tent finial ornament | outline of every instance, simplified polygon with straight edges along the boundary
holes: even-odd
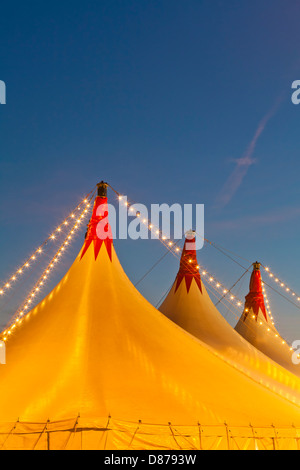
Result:
[[[97,184],[98,192],[98,196],[101,197],[105,198],[107,197],[107,193],[108,183],[101,181],[101,182]]]

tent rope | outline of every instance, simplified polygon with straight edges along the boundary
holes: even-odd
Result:
[[[128,447],[128,449],[130,449],[133,443],[135,437],[137,433],[140,428],[138,425],[137,427],[133,434],[132,438]]]
[[[228,291],[227,293],[223,295],[215,305],[216,307],[221,301],[221,300],[227,296],[227,294],[231,293],[234,288],[241,280],[244,276],[248,273],[252,266],[252,263],[248,269],[245,269],[245,271],[232,286]]]
[[[181,451],[182,449],[182,447],[181,447],[176,439],[174,432],[172,428],[172,426],[170,422],[169,424],[169,428],[171,432],[173,438],[176,444]]]
[[[175,428],[174,427],[174,431],[181,437],[190,445],[193,450],[198,450],[196,446],[192,443],[189,440],[186,436],[181,433]]]
[[[158,308],[161,304],[165,298],[169,293],[171,290],[174,283],[173,281],[170,286],[165,292],[158,302],[156,303],[155,308]]]
[[[18,422],[19,424],[19,418],[14,424],[13,428],[10,431],[6,437],[4,441],[1,446],[0,450],[2,450],[3,449],[5,444],[9,438],[14,432],[17,427]]]
[[[155,262],[153,266],[148,270],[142,278],[138,279],[140,280],[133,285],[136,287],[152,272],[154,268],[160,264],[160,263],[171,251],[169,248],[168,250],[164,255],[159,258],[157,262]],[[181,240],[180,240],[174,245],[177,246],[180,242]]]
[[[42,436],[46,431],[49,423],[50,423],[50,420],[48,419],[43,430],[42,431],[39,435],[39,436],[35,444],[34,445],[32,450],[35,450]]]

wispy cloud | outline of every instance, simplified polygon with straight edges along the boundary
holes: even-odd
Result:
[[[254,152],[259,138],[263,132],[266,126],[269,121],[276,113],[282,101],[282,97],[277,100],[275,104],[267,114],[263,118],[260,122],[252,139],[246,150],[245,154],[241,158],[233,160],[236,164],[234,171],[232,173],[226,182],[217,198],[217,206],[221,208],[225,207],[232,199],[241,185],[251,166],[257,162],[253,157]]]
[[[210,227],[214,229],[221,230],[247,230],[247,231],[253,227],[271,226],[281,224],[297,219],[300,219],[300,207],[296,206],[297,207],[284,207],[265,213],[256,215],[252,215],[241,217],[237,219],[229,220],[218,221],[209,223]]]

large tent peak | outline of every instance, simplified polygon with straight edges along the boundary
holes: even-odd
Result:
[[[81,260],[91,245],[95,246],[94,247],[95,260],[97,260],[98,254],[104,242],[110,260],[112,260],[112,249],[113,239],[111,227],[108,220],[108,211],[107,190],[108,184],[103,182],[103,181],[97,185],[98,189],[98,194],[95,199],[92,215],[89,223],[84,245],[81,256]]]

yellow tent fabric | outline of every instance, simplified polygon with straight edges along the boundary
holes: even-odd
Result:
[[[188,238],[185,243],[180,263],[180,268],[173,286],[159,309],[163,313],[170,319],[190,333],[210,346],[230,362],[239,366],[249,376],[268,385],[273,390],[285,390],[299,400],[300,386],[299,379],[279,365],[274,357],[270,360],[270,355],[252,339],[253,329],[248,328],[248,324],[240,320],[238,333],[242,331],[244,338],[234,330],[215,307],[206,290],[199,273],[196,251],[194,247],[195,238]],[[275,342],[280,355],[283,349],[286,353],[286,361],[292,365],[291,354],[286,344],[284,348],[279,340]],[[247,318],[247,322],[252,322],[252,314]],[[260,333],[265,330],[257,326]],[[260,350],[268,355],[262,354]],[[266,339],[270,335],[265,335]]]
[[[293,396],[284,390],[272,392],[225,361],[211,348],[188,334],[149,304],[135,288],[124,273],[113,247],[106,243],[96,247],[95,239],[82,258],[80,253],[65,276],[49,295],[23,319],[22,324],[14,329],[7,343],[7,365],[0,367],[0,449],[73,448],[79,449],[178,448],[227,448],[263,445],[269,448],[279,447],[285,438],[279,429],[286,429],[288,445],[295,448],[298,444],[298,433],[300,429],[300,409]],[[97,197],[93,214],[105,199]]]
[[[293,364],[292,357],[294,352],[279,334],[265,306],[262,288],[262,283],[259,263],[254,263],[254,267],[250,282],[250,289],[249,293],[246,297],[245,308],[242,315],[235,328],[237,332],[258,349],[277,363],[299,377],[300,377],[300,365]]]

